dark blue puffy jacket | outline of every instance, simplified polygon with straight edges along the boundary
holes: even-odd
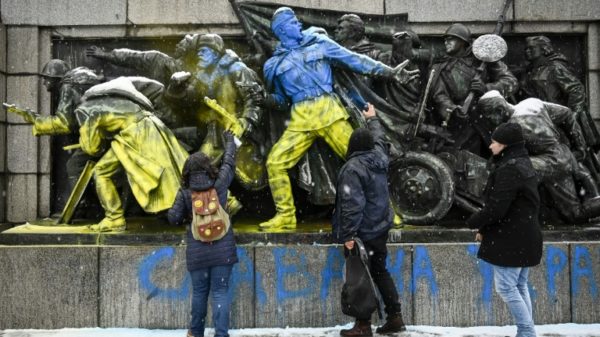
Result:
[[[216,180],[211,178],[204,172],[191,172],[189,179],[189,189],[180,188],[177,195],[174,203],[168,214],[168,219],[171,224],[180,225],[185,224],[187,228],[186,264],[189,271],[212,266],[233,264],[238,262],[236,251],[236,246],[232,226],[222,239],[211,242],[203,242],[194,239],[190,228],[192,216],[191,191],[204,191],[214,186],[218,194],[219,201],[224,208],[227,201],[227,191],[234,177],[235,161],[235,145],[232,141],[227,143],[221,166]]]
[[[375,149],[367,151],[357,151],[351,154],[340,170],[338,176],[335,212],[332,219],[334,240],[341,243],[351,240],[355,236],[364,241],[368,241],[387,233],[393,224],[393,212],[390,206],[388,184],[389,147],[384,141],[382,128],[378,117],[367,119],[368,127],[374,136],[375,144]]]

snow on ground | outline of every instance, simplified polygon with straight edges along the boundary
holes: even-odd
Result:
[[[84,329],[36,330],[0,330],[0,337],[113,337],[182,337],[186,336],[186,330],[157,330],[113,328],[108,329],[94,328]],[[496,327],[498,326],[461,328],[447,327],[419,326],[409,326],[407,332],[396,334],[397,337],[496,337],[515,336],[517,327],[513,326]],[[351,325],[328,328],[288,328],[248,329],[230,330],[231,337],[302,337],[306,336],[315,337],[330,337],[339,336],[339,329],[351,327]],[[600,337],[600,324],[570,324],[542,325],[536,327],[538,337]],[[205,336],[212,337],[215,332],[211,329],[207,329]]]

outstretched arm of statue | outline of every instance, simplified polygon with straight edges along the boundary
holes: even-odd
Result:
[[[25,122],[28,123],[33,124],[38,115],[33,111],[29,109],[25,109],[19,108],[15,105],[13,104],[3,103],[3,107],[5,108],[7,112],[16,114],[22,117]]]
[[[419,69],[407,70],[406,68],[409,64],[410,60],[407,59],[401,63],[393,69],[394,79],[401,84],[405,84],[410,82],[420,77],[420,73]]]

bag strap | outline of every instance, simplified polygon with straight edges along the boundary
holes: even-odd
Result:
[[[379,319],[383,319],[381,304],[382,302],[377,288],[373,280],[373,278],[370,272],[368,260],[368,254],[362,240],[356,237],[352,239],[355,241],[355,247],[360,255],[363,264],[367,274],[377,302],[378,303],[377,307],[377,311]]]

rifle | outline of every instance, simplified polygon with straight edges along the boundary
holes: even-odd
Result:
[[[499,16],[494,30],[492,34],[500,36],[502,32],[505,22],[505,15],[513,0],[505,0],[504,3],[503,9]],[[470,91],[467,97],[463,103],[461,107],[460,115],[467,116],[473,102],[474,96],[474,92]],[[474,79],[480,79],[481,75],[485,70],[486,66],[486,62],[482,62],[476,70],[478,72]]]
[[[423,97],[423,99],[421,103],[417,120],[414,133],[414,137],[416,137],[418,132],[420,122],[421,122],[424,112],[431,85],[435,74],[435,68],[433,68],[430,73]]]
[[[37,116],[37,114],[33,111],[29,109],[23,109],[18,107],[14,104],[2,103],[3,108],[5,108],[7,112],[16,114],[22,117],[26,122],[30,123],[34,123]]]
[[[236,137],[241,138],[244,132],[244,129],[242,125],[235,115],[229,112],[223,107],[214,99],[208,97],[204,97],[204,101],[212,110],[218,114],[220,118],[220,122],[224,125],[225,128],[230,130]]]

